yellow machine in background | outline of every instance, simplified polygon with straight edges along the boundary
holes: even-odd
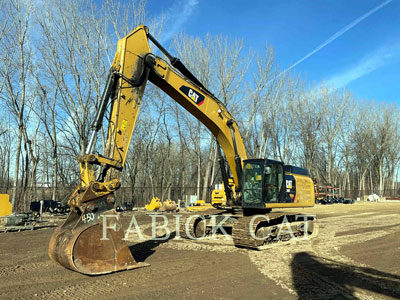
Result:
[[[172,211],[176,211],[177,207],[177,205],[175,201],[170,200],[166,200],[163,202],[157,197],[153,197],[151,201],[148,205],[144,206],[147,211],[159,211],[163,212]]]
[[[225,206],[227,203],[227,199],[224,184],[222,183],[212,191],[211,198],[211,203],[208,203],[204,200],[197,200],[194,204],[187,207],[187,210],[193,212],[208,211],[206,210],[214,209],[217,207],[221,206]],[[231,189],[234,193],[235,186],[233,180],[234,179],[229,178],[228,180],[228,184]],[[234,197],[236,196],[235,194]]]
[[[5,216],[7,216],[11,214],[12,212],[12,207],[10,202],[9,201],[9,195],[7,194],[0,194],[0,217]]]
[[[221,189],[214,189],[212,192],[212,200],[211,200],[213,204],[220,205],[226,205],[226,194],[224,189],[223,188]]]
[[[222,206],[226,205],[227,201],[227,199],[224,184],[222,183],[220,188],[217,188],[212,191],[212,197],[211,204],[214,206]],[[229,178],[228,180],[228,184],[233,194],[234,199],[236,196],[235,190],[235,186],[234,182],[232,178]]]
[[[187,210],[194,212],[204,211],[217,208],[221,206],[223,206],[227,205],[227,198],[224,185],[223,183],[218,185],[212,192],[211,197],[211,203],[208,203],[204,200],[197,200],[195,204],[192,205],[187,207]],[[233,197],[236,197],[235,189],[235,185],[233,180],[234,179],[230,178],[228,180],[228,184],[233,194]]]
[[[160,209],[162,206],[161,200],[157,197],[153,197],[151,201],[148,205],[145,206],[145,209],[148,211],[154,211]]]
[[[205,211],[212,209],[216,209],[210,203],[206,203],[205,200],[198,200],[192,205],[187,207],[187,210],[192,212],[196,212]]]

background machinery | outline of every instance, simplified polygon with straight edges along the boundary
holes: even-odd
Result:
[[[149,204],[146,205],[145,208],[147,211],[152,212],[173,212],[177,211],[178,206],[176,202],[168,199],[164,201],[162,201],[157,197],[153,197]]]
[[[141,267],[144,263],[137,263],[123,240],[124,234],[114,208],[115,198],[114,193],[120,186],[119,178],[122,171],[147,81],[151,82],[166,93],[207,127],[215,137],[218,143],[219,160],[225,195],[226,204],[208,214],[203,213],[201,218],[192,218],[190,223],[185,217],[181,218],[181,236],[201,236],[206,233],[214,216],[219,217],[229,216],[229,225],[236,246],[255,248],[270,241],[271,235],[266,234],[268,230],[275,232],[277,224],[284,219],[293,224],[294,235],[302,235],[307,228],[298,224],[298,216],[279,212],[270,213],[271,209],[280,208],[309,207],[314,206],[314,184],[304,169],[287,168],[282,162],[262,158],[248,159],[238,124],[226,108],[184,65],[181,61],[167,52],[149,32],[147,27],[139,26],[118,42],[117,51],[113,61],[93,127],[93,131],[85,154],[77,158],[81,168],[80,183],[68,200],[71,211],[66,221],[54,231],[49,244],[49,256],[63,266],[85,274],[100,274]],[[100,155],[93,152],[97,133],[103,124],[105,112],[110,105],[107,143],[104,153]],[[166,60],[150,52],[149,39],[166,56]],[[253,215],[268,214],[269,222],[262,218],[253,223],[248,221]],[[254,239],[253,234],[262,238]],[[104,233],[109,237],[104,239]]]
[[[12,212],[12,208],[11,204],[9,200],[9,195],[7,194],[0,194],[0,217],[5,216],[7,216],[11,214]]]

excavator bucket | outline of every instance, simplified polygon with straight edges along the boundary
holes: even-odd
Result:
[[[159,198],[157,197],[153,197],[150,203],[145,206],[145,209],[148,211],[154,211],[160,209],[162,206],[162,204]]]
[[[110,210],[100,210],[93,212],[85,210],[84,213],[80,214],[74,210],[71,211],[66,221],[60,226],[56,228],[50,240],[49,249],[49,255],[52,260],[69,269],[88,275],[97,275],[138,268],[149,265],[145,263],[136,262],[129,248],[124,241],[124,232],[119,221],[119,216],[114,209]]]
[[[165,212],[163,211],[169,212],[176,211],[177,209],[177,203],[175,201],[169,200],[165,200],[162,205],[160,209],[161,212]]]

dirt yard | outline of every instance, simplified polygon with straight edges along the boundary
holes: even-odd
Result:
[[[52,262],[47,255],[48,242],[53,228],[32,231],[0,233],[0,299],[7,299],[155,299],[400,299],[400,203],[362,203],[364,204],[319,206],[312,209],[298,209],[293,212],[317,214],[319,229],[317,236],[309,240],[290,242],[283,245],[278,243],[263,251],[246,250],[235,248],[232,241],[223,239],[195,241],[171,239],[165,242],[155,241],[137,242],[138,237],[134,234],[129,236],[132,251],[137,261],[149,263],[149,267],[102,276],[86,276],[67,270]],[[150,217],[142,213],[136,213],[136,217],[145,234],[151,235]],[[132,215],[123,216],[123,225],[127,228]]]

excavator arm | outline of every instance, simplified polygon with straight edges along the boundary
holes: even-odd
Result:
[[[243,141],[237,124],[222,102],[204,87],[196,78],[178,59],[173,57],[158,43],[145,26],[139,26],[118,42],[117,50],[97,112],[90,139],[85,154],[78,157],[81,172],[79,185],[68,199],[71,211],[66,221],[54,231],[49,244],[49,255],[53,260],[70,269],[89,275],[102,274],[141,267],[146,264],[136,262],[124,241],[124,233],[118,220],[119,216],[114,209],[115,193],[120,186],[120,177],[126,158],[147,81],[151,82],[166,93],[207,127],[212,133],[223,150],[231,171],[239,197],[243,164],[243,160],[247,158]],[[108,133],[105,150],[102,155],[93,153],[96,143],[97,134],[103,124],[106,112],[109,112]],[[169,62],[151,53],[149,43],[150,39],[168,58]],[[238,203],[241,199],[233,199],[233,203]]]

